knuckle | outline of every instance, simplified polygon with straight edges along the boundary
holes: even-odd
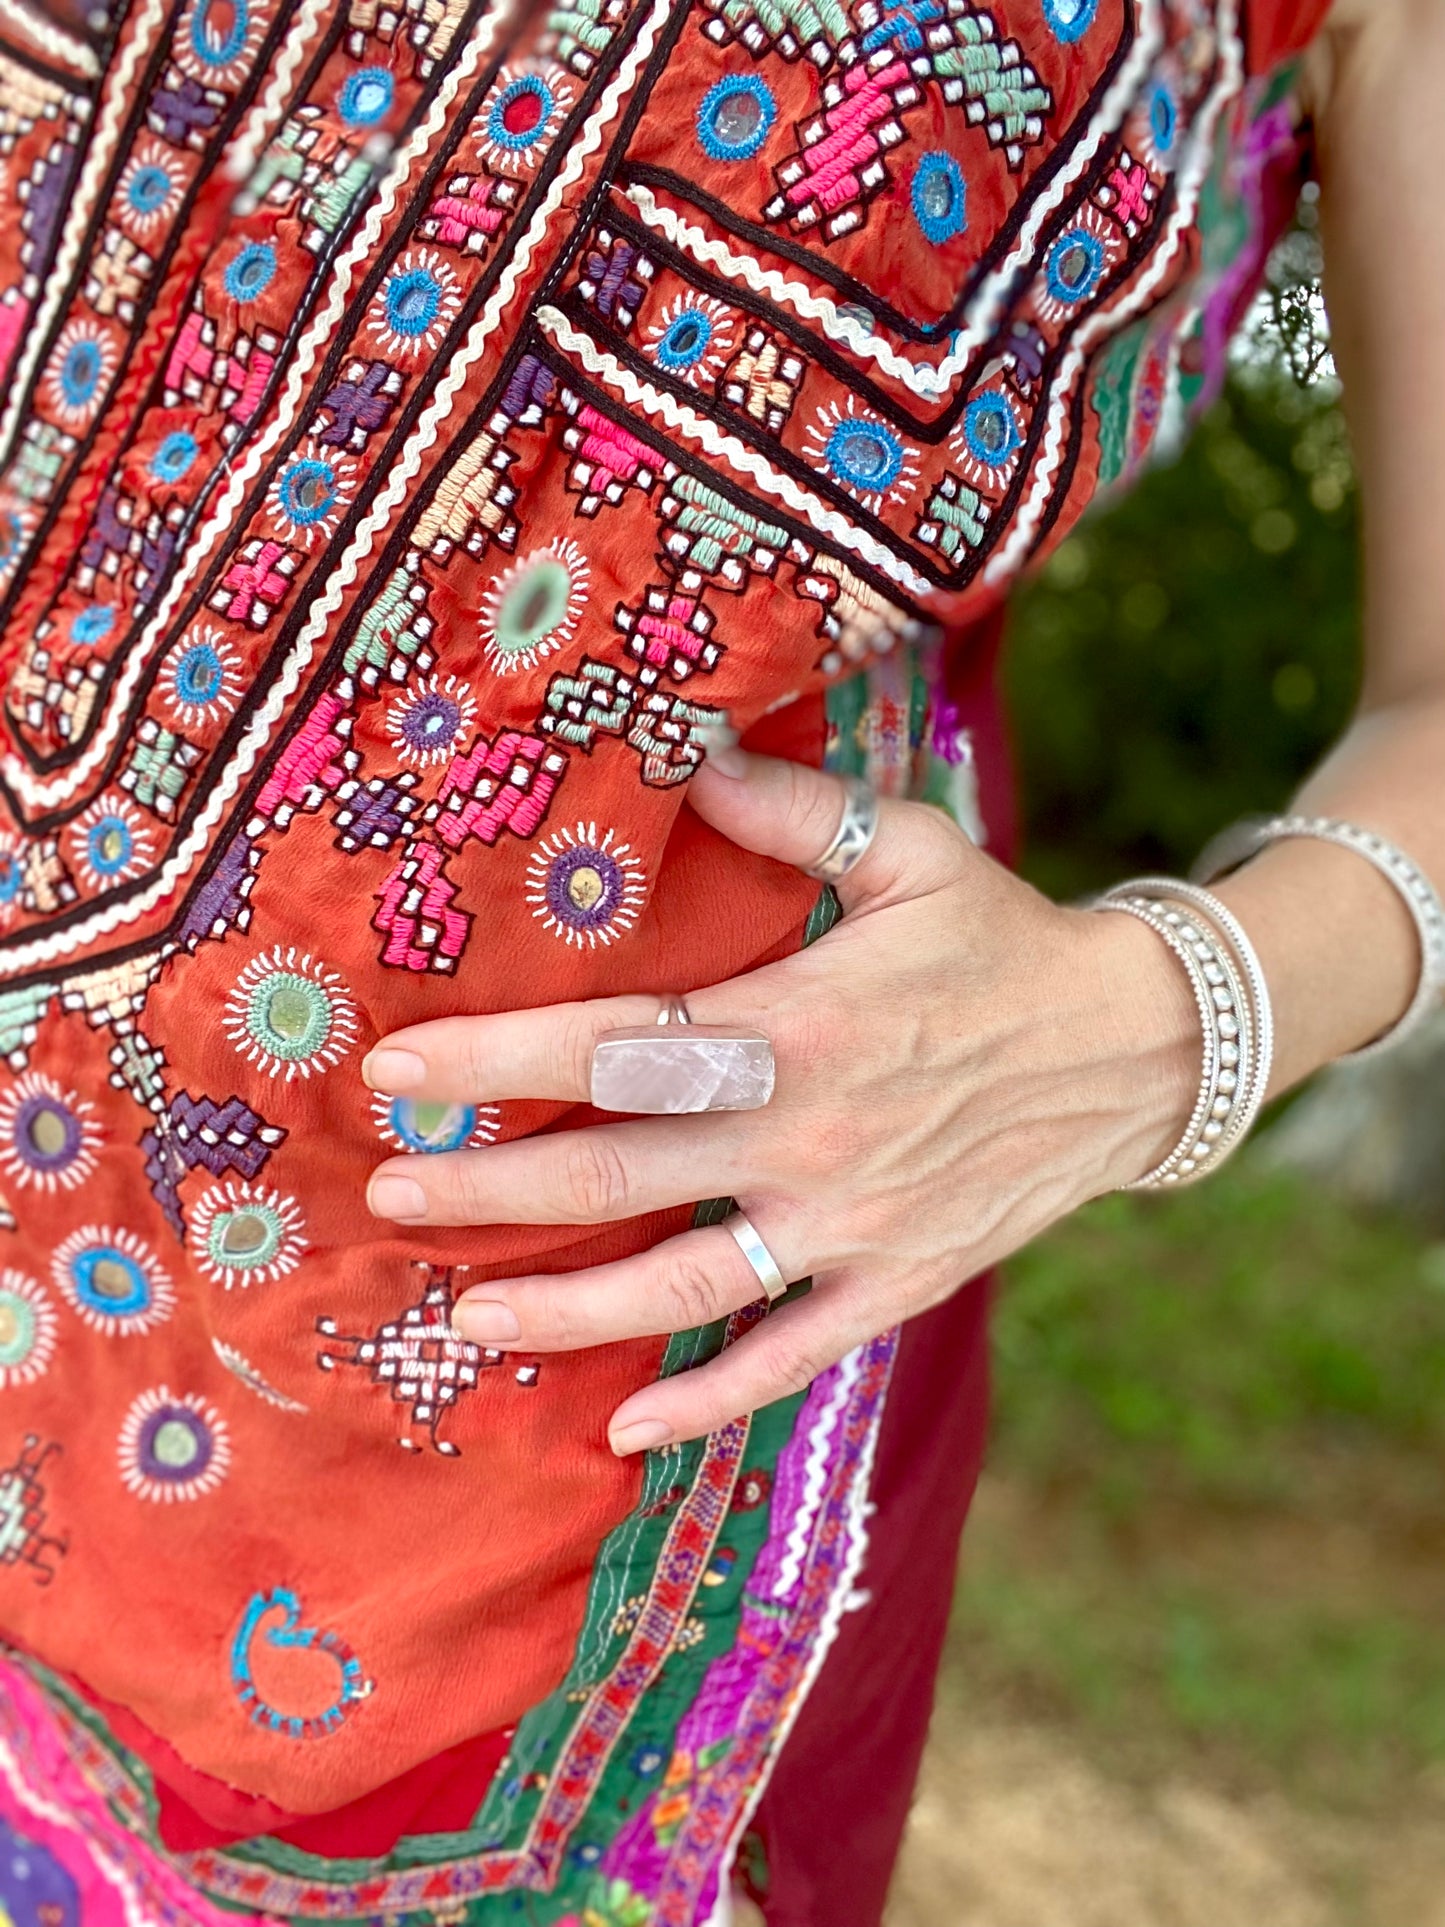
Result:
[[[784,1023],[780,1028],[791,1052],[802,1062],[810,1065],[822,1055],[833,1034],[828,1015],[815,998],[800,1001],[786,1011]]]
[[[799,836],[817,841],[820,854],[827,847],[836,831],[843,807],[836,782],[821,777],[812,769],[790,763],[789,768],[790,784],[786,807],[787,818]]]
[[[560,1350],[574,1349],[584,1342],[582,1328],[573,1308],[568,1306],[566,1292],[544,1287],[531,1301],[518,1308],[524,1327],[524,1333],[535,1341]]]
[[[949,876],[961,871],[973,847],[962,828],[938,806],[914,802],[899,803],[899,808],[907,813],[908,835],[918,858]]]
[[[603,1220],[625,1215],[629,1191],[629,1176],[624,1158],[605,1134],[587,1135],[579,1134],[563,1149],[562,1176],[566,1202],[580,1213],[580,1221]]]
[[[478,1160],[467,1153],[444,1162],[438,1159],[439,1169],[428,1172],[424,1182],[433,1214],[441,1212],[462,1222],[484,1222],[487,1214],[487,1193]]]
[[[769,1363],[770,1375],[777,1388],[773,1396],[778,1397],[805,1392],[825,1367],[825,1362],[818,1357],[812,1348],[793,1339],[779,1337],[774,1343]]]
[[[582,1091],[588,1087],[592,1051],[597,1037],[584,1005],[576,1005],[556,1013],[550,1030],[547,1049],[549,1086],[560,1092]]]
[[[661,1279],[670,1330],[687,1330],[710,1321],[717,1313],[717,1286],[705,1265],[694,1255],[679,1253],[669,1263]]]
[[[850,1109],[835,1111],[815,1118],[810,1134],[812,1155],[817,1168],[828,1173],[849,1172],[855,1169],[870,1141],[870,1128],[864,1118]]]
[[[487,1026],[481,1022],[467,1022],[460,1027],[456,1041],[456,1055],[462,1080],[468,1092],[478,1096],[487,1096],[489,1083],[494,1081],[494,1069],[486,1046]]]

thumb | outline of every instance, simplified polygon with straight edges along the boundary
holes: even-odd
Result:
[[[748,753],[730,746],[695,771],[687,786],[689,801],[699,816],[739,846],[809,871],[832,845],[843,819],[847,790],[841,778],[802,764]],[[886,897],[921,894],[945,880],[944,865],[956,876],[960,851],[968,845],[940,811],[883,798],[879,804],[878,831],[865,853],[836,887],[845,908],[855,909]]]

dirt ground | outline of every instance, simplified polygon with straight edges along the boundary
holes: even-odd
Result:
[[[1147,1790],[1115,1782],[1077,1753],[1068,1739],[1041,1729],[985,1722],[975,1728],[935,1731],[888,1919],[888,1927],[1445,1927],[1445,1787],[1438,1808],[1384,1827],[1307,1815],[1282,1803],[1248,1805],[1180,1779]]]

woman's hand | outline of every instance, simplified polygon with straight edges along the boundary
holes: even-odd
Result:
[[[839,889],[847,916],[814,946],[747,976],[687,994],[694,1022],[754,1027],[772,1039],[777,1061],[776,1094],[765,1109],[617,1122],[479,1149],[388,1159],[373,1176],[368,1199],[375,1215],[409,1224],[598,1223],[717,1196],[736,1197],[790,1281],[813,1278],[813,1292],[782,1306],[710,1364],[645,1387],[614,1414],[609,1438],[621,1454],[699,1435],[805,1385],[857,1344],[930,1306],[1088,1198],[1139,1175],[1176,1140],[1198,1084],[1198,1020],[1183,972],[1154,934],[1130,918],[1059,909],[979,852],[937,809],[885,801],[876,840]],[[717,1226],[690,1230],[632,1258],[568,1276],[523,1277],[476,1286],[456,1302],[456,1328],[477,1344],[542,1353],[698,1326],[757,1300],[759,1283],[728,1231]],[[633,996],[414,1026],[385,1038],[366,1060],[367,1082],[388,1094],[467,1103],[518,1098],[586,1101],[593,1043],[605,1031],[655,1020],[658,999]],[[843,795],[837,779],[786,763],[748,756],[738,777],[705,767],[690,784],[692,806],[717,829],[748,849],[803,866],[817,860],[839,824]]]

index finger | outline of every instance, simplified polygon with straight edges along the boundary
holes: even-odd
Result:
[[[363,1061],[362,1074],[369,1087],[386,1096],[441,1103],[477,1103],[515,1098],[590,1102],[594,1050],[603,1037],[618,1030],[651,1031],[677,999],[641,994],[566,1003],[490,1015],[449,1017],[411,1026],[384,1036]],[[759,1064],[750,1041],[771,1034],[779,993],[775,964],[726,982],[686,993],[685,1023],[661,1032],[675,1045],[690,1037],[714,1047],[722,1036],[741,1048],[742,1062],[732,1067],[743,1080],[726,1103],[716,1080],[726,1079],[727,1063],[714,1057],[693,1073],[687,1088],[695,1098],[711,1092],[712,1102],[668,1104],[666,1110],[754,1108],[767,1101],[772,1088],[772,1069]],[[648,1113],[654,1106],[640,1103],[616,1108]]]
[[[467,1103],[522,1098],[578,1102],[589,1098],[592,1054],[598,1038],[609,1030],[657,1023],[666,1000],[654,995],[628,995],[613,998],[579,1001],[483,1016],[453,1016],[407,1027],[383,1037],[363,1061],[361,1074],[371,1089],[389,1096],[409,1096],[437,1102]]]

